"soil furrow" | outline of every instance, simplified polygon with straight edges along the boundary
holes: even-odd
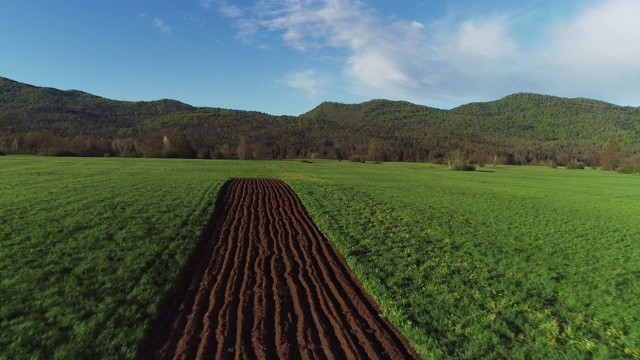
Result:
[[[395,344],[407,341],[394,326],[390,324],[387,320],[381,317],[381,313],[372,297],[362,289],[362,285],[351,274],[346,262],[338,253],[333,244],[326,240],[319,243],[324,255],[322,257],[336,265],[329,274],[334,278],[331,284],[340,284],[339,288],[345,292],[345,295],[349,300],[348,304],[360,304],[357,306],[351,306],[352,310],[351,314],[358,314],[362,320],[368,324],[372,338],[384,343],[384,347],[391,351],[389,354],[391,358],[407,358],[411,356],[410,347],[397,347]],[[316,229],[317,234],[321,237],[320,233]]]
[[[162,358],[181,358],[180,354],[185,351],[185,343],[200,327],[206,309],[202,305],[211,292],[212,283],[210,274],[218,272],[212,266],[221,263],[214,260],[217,254],[223,253],[220,248],[228,245],[223,242],[214,243],[212,240],[217,228],[228,228],[231,223],[227,221],[221,226],[221,222],[225,219],[218,217],[214,217],[211,222],[203,240],[195,249],[185,270],[180,276],[175,292],[161,313],[156,325],[141,348],[140,357],[149,358],[151,349],[155,349],[155,356]],[[231,206],[231,212],[240,204],[232,198],[234,191],[228,182],[223,185],[221,194],[216,205],[216,213],[226,212],[230,209],[223,209]],[[209,257],[198,256],[203,253],[213,255]]]
[[[271,226],[275,229],[274,246],[274,260],[272,263],[272,275],[274,279],[275,322],[276,328],[276,344],[278,355],[282,358],[294,358],[294,350],[299,349],[298,338],[296,335],[296,323],[297,325],[300,310],[295,308],[297,304],[292,301],[292,290],[290,290],[289,285],[292,281],[291,276],[291,263],[284,249],[283,243],[285,242],[285,232],[282,219],[278,217],[275,208],[271,207],[267,213],[268,218],[271,222]]]
[[[299,246],[300,238],[300,234],[291,224],[291,222],[285,222],[285,228],[288,236],[286,244],[291,255],[296,265],[297,270],[294,285],[291,286],[304,289],[304,299],[307,303],[305,315],[304,330],[302,331],[298,330],[306,335],[304,342],[300,344],[301,350],[308,351],[314,358],[329,355],[325,353],[328,349],[335,348],[339,349],[338,344],[334,344],[335,337],[328,336],[326,325],[330,324],[329,320],[326,316],[327,312],[323,309],[321,301],[321,295],[316,291],[319,286],[318,282],[314,280],[310,273],[306,270],[306,262]],[[289,216],[289,206],[284,207],[278,207],[279,216],[284,218]],[[272,191],[277,194],[280,201],[285,199],[278,193],[278,189],[273,183]]]
[[[282,276],[277,275],[282,268],[282,264],[278,260],[279,253],[276,250],[276,240],[279,236],[275,225],[275,221],[269,210],[269,203],[267,199],[263,199],[264,215],[262,219],[263,223],[261,228],[264,232],[263,237],[268,256],[264,266],[265,280],[265,308],[264,317],[260,320],[264,325],[265,330],[263,334],[265,340],[263,344],[266,348],[267,358],[277,358],[279,354],[288,355],[288,350],[289,342],[282,339],[282,334],[286,332],[289,325],[286,321],[285,316],[280,310],[280,305],[283,300],[280,295],[279,289],[284,285]]]
[[[296,331],[297,349],[292,349],[299,351],[298,357],[309,357],[313,352],[315,345],[320,343],[326,337],[318,331],[309,331],[309,329],[314,328],[318,330],[320,324],[315,309],[316,303],[311,295],[311,291],[304,277],[304,273],[302,270],[303,265],[293,247],[293,242],[295,242],[295,234],[287,221],[282,221],[283,236],[279,238],[279,244],[285,265],[285,277],[287,281],[287,286],[293,302],[294,312],[297,316]],[[287,215],[283,209],[279,209],[277,205],[272,202],[272,209],[278,209],[274,214],[277,217],[281,219],[286,217]]]
[[[218,359],[234,354],[238,349],[235,348],[237,329],[239,323],[237,316],[238,309],[243,295],[240,290],[243,279],[243,268],[246,264],[246,259],[250,241],[251,233],[250,235],[251,207],[254,201],[254,197],[245,195],[253,190],[250,180],[245,180],[246,188],[242,195],[243,206],[240,208],[240,212],[236,214],[236,223],[239,223],[238,231],[235,235],[231,233],[231,242],[236,241],[236,250],[230,258],[233,263],[228,276],[220,276],[220,281],[226,283],[224,294],[224,303],[220,309],[219,313],[212,312],[211,320],[217,322],[217,326],[215,329],[215,338],[218,345],[215,354],[215,358]],[[203,348],[210,342],[207,338],[203,337]],[[204,354],[202,358],[210,358],[212,357]]]
[[[341,285],[353,281],[347,277],[348,271],[340,265],[344,260],[337,259],[335,248],[332,255],[327,254],[326,246],[328,242],[317,230],[306,214],[305,209],[300,205],[294,207],[292,211],[299,220],[299,225],[309,238],[322,239],[314,243],[312,247],[313,256],[318,258],[325,259],[325,261],[312,263],[314,273],[320,272],[325,276],[327,286],[333,293],[339,303],[339,307],[343,309],[345,322],[344,327],[348,326],[355,337],[354,341],[369,344],[370,348],[366,348],[367,358],[378,358],[382,354],[387,354],[387,348],[393,348],[386,333],[375,330],[384,324],[378,323],[379,315],[371,316],[371,313],[355,306],[358,302],[353,300],[358,296],[351,286],[349,295]],[[408,354],[393,353],[386,355],[393,358],[404,357]],[[373,330],[369,332],[362,331],[367,328]],[[322,249],[320,254],[318,248]],[[288,195],[295,196],[293,193]]]
[[[294,192],[283,181],[272,179],[235,179],[225,184],[219,198],[210,231],[206,233],[175,288],[176,292],[168,301],[166,311],[159,317],[138,354],[141,359],[229,358],[244,359],[299,358],[304,359],[393,359],[420,358],[403,336],[383,317],[372,298],[363,289],[333,245],[320,233]]]
[[[217,242],[216,252],[209,257],[209,261],[213,264],[210,268],[214,270],[205,275],[212,284],[211,288],[201,296],[208,301],[203,300],[198,316],[193,321],[199,325],[199,331],[185,334],[182,344],[189,345],[178,349],[187,356],[194,351],[200,356],[205,356],[216,351],[219,346],[215,338],[215,326],[219,324],[218,315],[222,306],[226,303],[223,288],[236,265],[234,255],[238,250],[238,241],[228,241],[226,242]],[[228,214],[224,219],[223,225],[220,231],[220,238],[237,239],[241,223],[234,219],[244,213],[245,204],[242,195],[242,183],[230,187],[233,192],[229,196],[233,204],[225,204],[224,212]],[[200,316],[203,311],[204,315]]]
[[[253,291],[255,284],[257,274],[252,269],[257,261],[257,257],[261,243],[259,233],[259,205],[262,194],[261,187],[257,185],[258,195],[251,198],[252,202],[248,211],[251,214],[248,222],[248,235],[243,246],[246,255],[242,261],[244,262],[244,268],[242,272],[242,282],[240,287],[237,311],[234,318],[228,321],[237,322],[235,348],[238,356],[243,359],[252,359],[256,358],[255,352],[251,350],[252,345],[251,331],[255,318],[252,304],[254,295]]]
[[[351,308],[350,303],[336,287],[339,283],[335,282],[333,264],[316,251],[319,240],[308,243],[304,241],[300,247],[303,251],[308,274],[313,274],[314,282],[318,291],[318,298],[325,303],[326,312],[331,318],[331,324],[336,336],[343,348],[350,349],[351,356],[370,358],[376,358],[376,349],[361,346],[360,344],[376,344],[363,333],[353,317],[357,314],[357,308]],[[294,225],[300,234],[300,239],[313,239],[311,230],[304,220],[305,215],[296,206],[292,204],[290,214],[296,219]],[[295,205],[295,200],[289,192],[284,191],[283,196],[289,199],[290,203]],[[324,261],[312,261],[315,259],[324,259]],[[321,236],[316,238],[322,240]]]
[[[313,259],[309,252],[312,245],[307,234],[298,224],[299,220],[295,215],[292,204],[293,200],[282,186],[285,183],[277,183],[278,188],[275,190],[281,200],[287,204],[285,211],[285,215],[294,216],[292,231],[296,234],[296,239],[290,243],[296,258],[304,269],[304,279],[303,284],[307,284],[313,292],[310,297],[317,299],[318,307],[314,312],[320,320],[318,323],[318,331],[323,338],[326,331],[332,332],[333,337],[323,339],[322,346],[326,353],[330,348],[333,353],[327,354],[337,358],[345,358],[349,355],[340,351],[346,348],[353,350],[358,347],[349,337],[339,319],[341,316],[341,311],[334,306],[335,300],[331,298],[332,294],[326,292],[327,288],[326,279],[321,273],[315,271],[313,264],[320,264],[324,263],[317,258]]]
[[[273,311],[274,306],[271,299],[269,299],[273,284],[272,274],[268,271],[264,271],[270,269],[271,251],[273,247],[272,235],[268,233],[269,229],[266,220],[266,202],[265,197],[260,197],[259,201],[258,216],[259,220],[258,229],[259,238],[267,241],[260,241],[258,245],[259,251],[258,256],[253,269],[256,279],[253,291],[254,295],[253,311],[254,315],[254,319],[251,331],[251,343],[247,346],[252,346],[258,359],[272,359],[276,358],[274,336],[274,330],[273,321],[265,321],[265,319],[275,319]],[[264,184],[259,185],[264,189]]]

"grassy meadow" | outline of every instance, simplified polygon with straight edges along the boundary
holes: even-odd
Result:
[[[475,172],[453,172],[439,165],[408,163],[365,164],[329,161],[220,161],[100,158],[56,158],[0,156],[0,358],[132,358],[165,297],[210,218],[221,185],[232,177],[274,177],[283,179],[296,191],[323,232],[332,240],[384,311],[426,358],[639,358],[640,350],[640,177],[593,170],[571,170],[534,167],[487,167]]]

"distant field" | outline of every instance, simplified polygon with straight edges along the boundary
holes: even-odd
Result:
[[[158,160],[144,159],[81,159],[7,156],[0,159],[0,358],[133,358],[157,310],[208,221],[221,185],[231,177],[280,177],[294,189],[320,227],[334,243],[383,310],[425,357],[492,358],[640,358],[640,177],[592,170],[575,171],[532,167],[487,167],[475,172],[453,172],[437,165],[405,163],[365,164],[343,162]]]

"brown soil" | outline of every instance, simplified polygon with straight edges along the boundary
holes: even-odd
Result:
[[[214,229],[209,237],[201,244],[178,285],[175,297],[170,299],[168,308],[161,316],[138,355],[140,359],[207,359],[211,358],[264,359],[406,359],[419,357],[393,325],[379,315],[380,310],[352,273],[333,245],[320,233],[294,192],[283,181],[271,179],[235,179],[230,182],[221,196],[223,201],[212,223]]]

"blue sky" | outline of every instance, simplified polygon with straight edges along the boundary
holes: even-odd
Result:
[[[341,0],[179,0],[172,1],[118,0],[105,1],[91,0],[0,0],[0,76],[39,86],[81,90],[111,99],[138,101],[171,98],[193,105],[260,111],[276,115],[300,115],[324,101],[356,103],[378,98],[406,101],[441,108],[450,108],[469,102],[494,100],[516,92],[531,92],[568,97],[594,98],[621,105],[640,106],[640,0],[489,1]]]

